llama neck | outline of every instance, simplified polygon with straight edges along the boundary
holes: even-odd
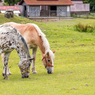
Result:
[[[29,50],[27,49],[23,43],[21,44],[17,44],[16,49],[18,54],[20,58],[20,60],[25,60],[23,59],[31,58],[30,53],[29,55]]]
[[[31,58],[29,54],[23,50],[19,50],[17,51],[21,61],[27,59],[27,58]]]
[[[42,41],[41,37],[40,36],[39,44],[40,45],[38,45],[42,54],[42,56],[45,54],[46,50],[50,49],[49,43],[48,42],[46,38],[45,37],[45,41]]]
[[[40,43],[39,48],[43,56],[45,53],[45,48],[42,43],[42,45],[41,45]]]
[[[41,30],[36,24],[32,24],[35,28],[38,34],[38,45],[42,53],[42,55],[46,53],[44,52],[48,49],[50,49],[49,43],[47,39],[46,38],[44,32],[43,34]]]

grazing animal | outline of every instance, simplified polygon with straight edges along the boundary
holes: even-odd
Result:
[[[28,78],[29,76],[29,71],[31,63],[32,58],[31,57],[29,53],[29,50],[27,45],[24,39],[18,31],[13,27],[7,24],[3,24],[5,25],[0,25],[0,54],[4,53],[4,60],[3,58],[4,66],[3,73],[4,79],[8,79],[8,75],[7,70],[9,69],[8,66],[8,62],[9,56],[12,50],[13,51],[15,48],[20,58],[19,67],[21,71],[22,77],[23,78]]]
[[[7,24],[9,24],[16,28],[21,34],[25,39],[30,49],[32,49],[32,56],[34,59],[32,62],[32,71],[33,73],[37,73],[35,69],[35,61],[37,48],[39,47],[40,50],[42,54],[42,61],[44,65],[47,70],[48,75],[49,74],[52,74],[53,72],[53,63],[55,50],[53,53],[50,49],[50,46],[48,40],[46,38],[44,32],[43,34],[39,27],[35,24],[27,23],[29,24],[20,24],[12,22],[8,22]],[[10,74],[10,71],[9,72]]]

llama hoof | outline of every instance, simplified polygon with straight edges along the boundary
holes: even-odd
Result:
[[[11,75],[11,73],[7,74],[10,75]]]
[[[4,77],[4,79],[10,79],[8,77]]]
[[[3,76],[6,74],[2,73]]]
[[[37,74],[37,71],[34,71],[31,73],[36,74]]]
[[[3,73],[4,79],[9,79],[8,76]]]

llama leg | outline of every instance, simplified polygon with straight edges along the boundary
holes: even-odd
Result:
[[[7,64],[7,75],[11,75],[11,73],[9,69],[9,66]]]
[[[6,53],[8,54],[4,54],[4,68],[3,73],[4,79],[8,79],[7,73],[8,65],[8,61],[10,53]]]
[[[32,62],[32,73],[35,74],[38,72],[35,70],[35,64],[36,54],[37,48],[33,48],[32,53],[32,58],[34,58]]]
[[[7,75],[11,75],[11,73],[9,69],[9,66],[7,64]],[[3,53],[1,55],[3,64],[4,66],[4,60],[5,54]],[[4,70],[3,71],[4,73]]]

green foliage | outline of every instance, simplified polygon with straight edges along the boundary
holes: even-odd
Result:
[[[8,6],[8,3],[6,2],[7,3],[3,3],[3,6]]]
[[[4,2],[9,4],[10,5],[14,5],[21,1],[22,0],[4,0]]]
[[[90,3],[90,5],[95,5],[95,0],[85,0],[84,3]]]
[[[94,28],[93,27],[88,25],[84,25],[80,23],[76,25],[75,24],[75,29],[79,31],[80,32],[93,32]]]
[[[89,3],[89,0],[85,0],[84,3]]]

